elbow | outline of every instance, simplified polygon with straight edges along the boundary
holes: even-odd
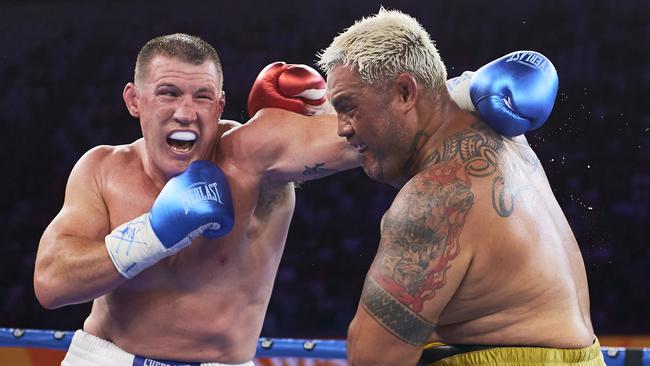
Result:
[[[421,348],[405,345],[391,335],[386,334],[382,335],[377,333],[376,324],[368,324],[362,325],[355,317],[348,328],[347,347],[348,364],[352,366],[411,366],[416,365],[421,353]]]
[[[62,305],[49,298],[42,296],[36,295],[38,296],[36,296],[39,302],[42,307],[48,310],[51,310],[56,309],[62,306]]]
[[[39,303],[46,309],[55,309],[65,305],[61,296],[57,293],[54,281],[51,277],[42,271],[37,270],[34,275],[34,280],[33,282],[35,295]]]
[[[348,364],[351,366],[377,366],[386,364],[382,360],[381,355],[375,353],[359,345],[359,340],[355,336],[352,325],[348,332],[347,345],[347,350]]]
[[[374,352],[369,352],[369,350],[358,347],[355,346],[355,342],[350,342],[348,339],[348,348],[347,352],[348,360],[348,364],[351,366],[381,366],[388,365],[384,356]]]

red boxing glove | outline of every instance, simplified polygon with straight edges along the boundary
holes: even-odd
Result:
[[[267,66],[260,72],[251,89],[248,100],[248,112],[251,117],[262,108],[279,108],[305,115],[312,115],[321,114],[325,111],[326,97],[326,83],[323,77],[315,70],[307,65],[299,64],[287,64],[283,62],[275,62]]]

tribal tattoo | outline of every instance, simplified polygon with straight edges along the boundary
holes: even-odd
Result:
[[[474,202],[471,180],[491,177],[493,181],[492,188],[493,207],[500,216],[507,217],[514,211],[514,198],[527,184],[527,177],[535,168],[538,162],[529,147],[519,143],[511,144],[481,123],[475,123],[471,128],[448,137],[444,140],[442,148],[433,152],[425,161],[423,170],[403,187],[382,222],[382,241],[376,257],[366,279],[360,303],[371,316],[397,337],[410,344],[423,345],[434,330],[435,325],[421,316],[425,301],[433,299],[437,291],[446,284],[446,273],[461,250],[459,240],[468,213]],[[522,172],[521,163],[517,166],[503,158],[505,149],[512,149],[531,171]],[[412,146],[417,150],[422,145],[419,133]]]
[[[363,301],[362,306],[389,331],[408,343],[419,346],[426,342],[435,329],[435,324],[428,321],[410,310],[392,296],[384,289],[368,274],[365,282],[362,297]]]
[[[501,159],[506,146],[504,138],[497,134],[483,123],[474,123],[470,128],[446,138],[443,143],[442,151],[436,150],[426,158],[423,166],[429,166],[450,160],[459,160],[464,166],[467,174],[472,177],[482,178],[492,176],[493,181],[492,188],[492,206],[501,217],[509,217],[514,210],[515,197],[522,191],[529,188],[528,178],[536,169],[539,165],[539,161],[526,143],[511,141],[508,147],[525,163],[515,166],[511,159]]]

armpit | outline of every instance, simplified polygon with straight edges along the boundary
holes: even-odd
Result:
[[[266,217],[277,207],[287,202],[290,196],[294,194],[294,187],[293,182],[273,185],[267,184],[263,184],[260,190],[257,206],[255,210],[255,215],[258,217]]]

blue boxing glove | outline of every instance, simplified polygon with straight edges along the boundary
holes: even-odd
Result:
[[[234,223],[234,213],[231,194],[226,176],[217,166],[208,161],[194,161],[182,174],[169,180],[158,196],[149,212],[117,227],[104,239],[111,258],[118,271],[127,278],[131,278],[160,260],[176,253],[190,244],[199,235],[214,237],[226,235],[232,228]]]
[[[466,72],[459,77],[449,80],[447,84],[451,95],[461,108],[472,111],[475,107],[481,118],[497,132],[506,136],[516,136],[541,127],[549,116],[553,107],[558,87],[558,78],[557,73],[551,61],[541,54],[533,51],[516,51],[491,62],[481,68],[474,73]]]

